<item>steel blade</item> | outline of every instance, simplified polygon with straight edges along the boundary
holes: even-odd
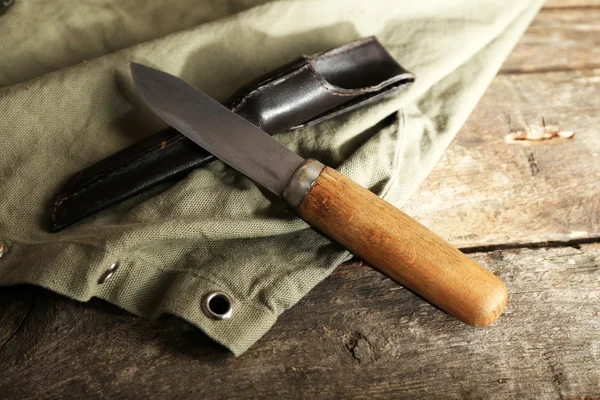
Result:
[[[286,148],[266,133],[181,79],[161,71],[136,63],[131,63],[131,69],[136,89],[147,104],[167,123],[224,162],[280,197],[290,178],[304,160],[303,158]]]

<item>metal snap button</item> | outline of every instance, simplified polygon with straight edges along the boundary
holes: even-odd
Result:
[[[221,320],[227,319],[232,316],[233,308],[233,302],[231,297],[225,293],[221,292],[212,292],[205,297],[202,302],[202,309],[205,314],[209,317],[214,319]]]
[[[0,258],[4,255],[5,249],[4,243],[0,242]]]
[[[109,268],[102,274],[98,280],[98,284],[102,284],[107,280],[112,277],[118,268],[119,266],[119,262],[113,262],[115,263],[111,264]]]

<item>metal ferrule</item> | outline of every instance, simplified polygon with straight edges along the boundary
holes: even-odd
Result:
[[[288,182],[283,192],[282,197],[293,209],[297,209],[325,167],[326,166],[317,160],[309,159],[304,161],[292,176]]]

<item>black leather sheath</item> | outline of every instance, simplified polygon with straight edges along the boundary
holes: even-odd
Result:
[[[361,106],[412,83],[416,77],[400,66],[374,37],[369,37],[317,55],[302,57],[296,61],[285,65],[240,89],[226,104],[236,113],[271,134],[315,124]],[[124,200],[168,179],[177,178],[214,160],[213,156],[170,127],[134,144],[103,160],[75,174],[55,196],[50,212],[50,230],[56,232],[94,213]]]

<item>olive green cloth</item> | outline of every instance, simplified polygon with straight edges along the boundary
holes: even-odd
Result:
[[[543,1],[353,0],[225,1],[153,0],[80,2],[75,0],[18,0],[0,19],[0,239],[6,250],[0,261],[0,285],[34,283],[83,302],[96,296],[140,316],[151,317],[170,312],[187,320],[238,355],[259,339],[285,309],[289,308],[350,255],[324,238],[287,210],[281,200],[265,194],[250,181],[219,162],[195,171],[175,185],[164,185],[54,235],[47,231],[48,209],[53,195],[69,176],[164,126],[136,95],[128,69],[130,60],[147,64],[181,77],[220,101],[244,83],[298,56],[326,50],[374,34],[403,66],[418,75],[414,86],[389,98],[310,128],[276,135],[276,139],[303,156],[316,158],[334,167],[397,206],[401,206],[432,169],[539,8]],[[201,298],[213,291],[227,292],[234,300],[233,317],[222,321],[211,320],[201,311]],[[113,276],[101,283],[100,277],[115,261],[120,264]]]

